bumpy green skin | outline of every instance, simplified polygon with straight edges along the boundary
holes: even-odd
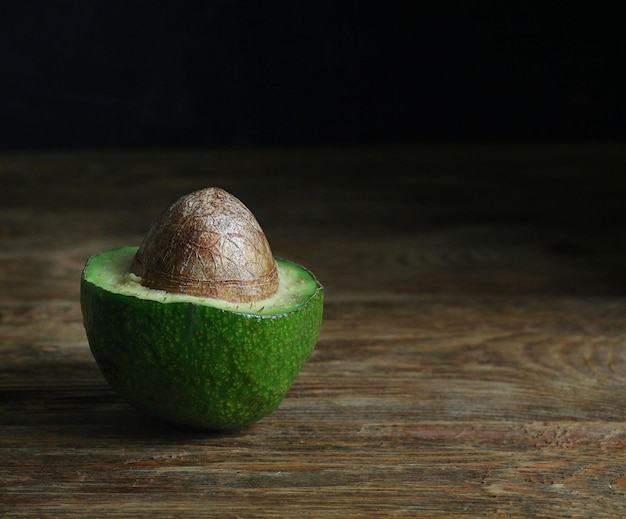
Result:
[[[103,374],[113,388],[134,407],[163,419],[185,425],[218,430],[238,428],[251,424],[273,412],[278,406],[314,349],[321,324],[324,294],[321,285],[308,301],[296,310],[282,315],[260,316],[232,312],[193,303],[162,303],[113,293],[86,281],[84,274],[81,283],[81,304],[85,328],[92,353]]]

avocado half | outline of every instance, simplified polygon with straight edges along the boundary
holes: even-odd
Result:
[[[94,255],[87,262],[82,274],[80,295],[84,324],[91,351],[103,375],[115,391],[134,407],[162,419],[184,425],[219,430],[239,428],[251,424],[272,413],[279,405],[314,349],[322,322],[324,290],[312,273],[303,267],[276,257],[280,283],[277,293],[266,299],[252,303],[231,303],[221,300],[171,293],[142,286],[129,269],[138,247],[122,247]]]

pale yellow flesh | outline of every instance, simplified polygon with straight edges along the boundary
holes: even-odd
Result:
[[[235,303],[217,299],[172,293],[141,286],[141,279],[129,271],[137,247],[124,247],[92,257],[85,270],[85,277],[91,282],[109,291],[120,294],[163,303],[189,302],[216,307],[220,309],[236,312],[263,315],[276,315],[285,313],[295,310],[309,299],[315,292],[318,284],[313,276],[307,271],[297,265],[278,259],[277,264],[280,284],[276,293],[270,297],[259,301],[242,303]]]

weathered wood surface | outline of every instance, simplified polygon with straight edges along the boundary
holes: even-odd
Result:
[[[72,152],[0,155],[0,515],[18,517],[555,517],[626,517],[626,247],[623,202],[626,191],[626,147],[616,144],[453,146],[363,150],[252,150]],[[105,248],[138,243],[157,214],[182,193],[215,184],[237,195],[255,212],[277,254],[310,266],[327,288],[325,319],[317,349],[277,412],[245,430],[219,434],[175,428],[140,415],[120,400],[104,382],[88,350],[78,303],[78,280],[86,257]]]

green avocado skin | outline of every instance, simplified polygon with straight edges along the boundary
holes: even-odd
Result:
[[[238,313],[189,302],[164,303],[113,293],[90,282],[83,276],[81,280],[81,306],[85,328],[91,351],[101,371],[114,390],[136,408],[165,420],[190,426],[219,430],[239,428],[251,424],[272,413],[279,405],[315,347],[322,320],[324,292],[321,285],[311,298],[295,311],[279,315],[263,316]]]

